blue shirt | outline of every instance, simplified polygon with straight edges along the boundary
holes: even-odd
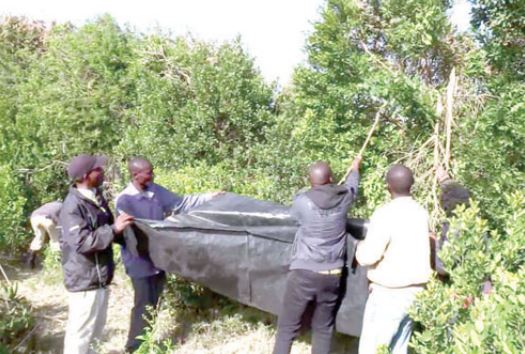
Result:
[[[137,218],[153,220],[162,220],[174,213],[174,214],[187,212],[191,209],[198,206],[211,199],[211,194],[207,194],[180,196],[158,185],[153,183],[148,186],[146,190],[140,192],[131,182],[117,197],[115,203],[118,214],[124,212]],[[123,246],[121,249],[121,255],[127,274],[133,278],[138,278],[151,276],[162,272],[154,266],[150,259],[133,255]]]

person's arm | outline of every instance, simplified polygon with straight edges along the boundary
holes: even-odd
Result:
[[[87,255],[99,251],[101,251],[109,247],[115,237],[115,232],[111,225],[102,225],[95,229],[90,225],[90,221],[83,218],[78,208],[62,210],[60,217],[60,223],[64,237],[63,238],[63,242],[70,245],[78,253]]]
[[[49,217],[55,224],[58,224],[58,218],[62,205],[62,203],[58,201],[54,201],[56,202],[53,202],[53,209]]]
[[[352,200],[355,200],[357,196],[358,190],[359,178],[360,180],[359,170],[362,159],[362,157],[358,155],[353,161],[351,166],[350,168],[350,172],[347,177],[345,181],[345,185],[347,186],[349,190],[352,195]]]
[[[301,192],[294,197],[294,200],[290,209],[290,215],[299,223],[301,216],[301,200],[300,202],[301,196]]]
[[[161,198],[165,214],[174,214],[187,213],[192,209],[199,206],[212,199],[218,194],[216,193],[207,193],[191,195],[180,196],[162,187],[158,186],[158,192]]]
[[[360,177],[359,172],[358,170],[352,170],[348,176],[345,182],[345,184],[348,188],[350,192],[352,195],[352,200],[355,200],[357,196],[358,190],[358,186]]]
[[[182,198],[180,199],[180,203],[173,208],[173,214],[186,213],[192,209],[197,207],[214,198],[214,193],[201,193],[203,194],[187,195],[178,198]]]
[[[357,261],[363,266],[369,266],[375,264],[381,260],[388,245],[390,240],[390,236],[388,228],[380,213],[376,212],[372,217],[370,222],[365,240],[359,242],[357,246],[356,257]]]
[[[441,166],[437,166],[436,169],[436,178],[439,184],[441,185],[445,183],[446,181],[450,180],[450,177],[447,171]]]
[[[115,200],[115,204],[116,214],[117,216],[123,213],[127,213],[128,214],[133,215],[132,211],[130,207],[130,200],[127,194],[121,194],[120,196],[119,194]]]
[[[132,210],[130,206],[131,201],[130,196],[125,194],[120,194],[115,200],[115,205],[117,218],[115,224],[125,215],[133,219],[133,214]],[[118,243],[122,248],[126,248],[126,242],[124,237],[115,237],[114,242]]]

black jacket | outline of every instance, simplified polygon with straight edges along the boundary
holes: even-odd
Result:
[[[75,187],[71,187],[62,207],[59,217],[59,224],[62,228],[60,242],[62,254],[62,265],[64,273],[64,280],[67,291],[76,292],[96,289],[108,286],[112,280],[114,272],[112,245],[115,236],[112,227],[114,219],[106,201],[103,197],[98,198],[99,205],[82,195]]]
[[[470,192],[464,186],[457,182],[449,179],[440,184],[441,192],[441,198],[440,196],[441,205],[446,214],[447,218],[451,218],[456,207],[460,205],[464,205],[468,207],[470,203]],[[449,225],[448,221],[444,221],[441,226],[442,229],[441,236],[437,241],[433,255],[433,262],[437,273],[442,276],[446,276],[448,275],[438,254],[442,249],[448,240],[449,234]]]
[[[332,184],[314,187],[306,192],[300,193],[295,197],[290,213],[298,220],[299,228],[295,236],[292,259],[290,269],[303,269],[313,271],[321,271],[343,267],[346,248],[346,235],[347,213],[357,195],[359,176],[358,171],[353,171],[348,177],[344,185],[337,186]]]

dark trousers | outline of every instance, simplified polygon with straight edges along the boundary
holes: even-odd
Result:
[[[159,274],[147,277],[139,278],[131,278],[134,291],[134,305],[132,309],[131,316],[130,327],[128,335],[128,339],[126,345],[126,351],[132,352],[139,348],[142,341],[136,338],[142,335],[151,317],[151,312],[147,310],[148,305],[155,309],[164,287],[166,277],[164,272],[159,273]]]
[[[313,303],[314,307],[311,325],[312,331],[312,354],[326,354],[330,351],[332,335],[334,326],[340,286],[340,275],[329,275],[321,274],[305,270],[291,270],[288,276],[282,309],[278,321],[278,328],[274,350],[273,354],[287,354],[290,352],[293,340],[298,336],[301,326],[302,317],[309,303]]]

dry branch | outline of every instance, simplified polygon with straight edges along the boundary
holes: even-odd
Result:
[[[362,156],[368,145],[374,132],[375,131],[380,119],[384,106],[382,106],[376,113],[375,117],[374,122],[368,133],[364,143],[363,144],[358,154],[358,156]],[[340,184],[344,183],[344,182],[350,173],[351,171],[351,166],[347,171],[342,179],[339,183]]]
[[[11,286],[11,283],[7,275],[4,270],[3,266],[0,263],[0,270],[2,274],[9,286]]]
[[[456,88],[456,79],[455,68],[453,68],[450,74],[449,81],[447,86],[446,107],[446,143],[444,161],[445,169],[448,173],[449,169],[450,153],[451,138],[451,134],[453,119],[453,114],[454,96]]]

